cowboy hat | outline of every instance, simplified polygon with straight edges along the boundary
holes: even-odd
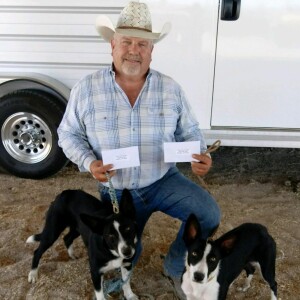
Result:
[[[148,39],[153,40],[154,44],[155,43],[163,39],[170,31],[171,27],[171,23],[165,23],[160,33],[156,33],[152,31],[152,25],[150,12],[147,5],[143,3],[131,1],[128,5],[124,7],[119,17],[116,28],[108,17],[103,15],[99,16],[96,21],[96,28],[99,34],[102,36],[105,41],[110,42],[114,35],[114,33],[118,33],[127,36]]]

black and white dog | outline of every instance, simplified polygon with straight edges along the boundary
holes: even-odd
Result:
[[[72,243],[80,234],[88,250],[89,259],[91,274],[97,300],[101,300],[105,299],[103,291],[103,276],[106,272],[120,267],[123,281],[123,291],[126,299],[135,300],[139,298],[131,291],[129,279],[132,262],[136,251],[137,239],[137,229],[135,219],[135,210],[130,192],[125,189],[122,194],[120,205],[120,211],[117,215],[113,211],[111,203],[101,202],[96,198],[80,190],[67,190],[58,195],[51,204],[47,212],[45,225],[43,231],[40,233],[29,237],[26,242],[30,243],[35,241],[40,242],[39,247],[35,250],[32,262],[32,267],[28,277],[28,281],[34,283],[38,277],[38,264],[43,254],[58,238],[65,229],[69,226],[69,231],[64,237],[64,242],[66,246],[70,257],[74,259]]]
[[[182,278],[182,289],[188,300],[222,300],[226,299],[227,293],[230,285],[245,268],[247,275],[247,279],[242,291],[246,291],[250,286],[250,282],[255,270],[255,264],[259,263],[263,277],[268,283],[271,289],[271,300],[277,300],[277,284],[275,278],[276,243],[263,225],[252,223],[245,223],[223,235],[215,241],[203,239],[201,232],[201,227],[195,215],[191,214],[186,223],[183,237],[187,248],[186,266]]]

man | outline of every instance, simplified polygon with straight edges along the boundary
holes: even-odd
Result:
[[[146,4],[137,2],[130,2],[121,13],[115,29],[108,17],[101,16],[97,21],[96,27],[103,39],[111,44],[113,62],[111,66],[88,76],[80,81],[72,90],[69,102],[63,119],[58,130],[60,145],[69,159],[78,165],[81,171],[89,171],[98,182],[102,201],[110,201],[106,172],[110,177],[119,199],[123,188],[129,189],[134,199],[140,239],[146,222],[153,212],[160,211],[181,220],[183,224],[164,261],[164,271],[173,281],[180,300],[184,298],[180,286],[180,280],[184,267],[185,248],[182,236],[185,221],[191,213],[196,214],[204,230],[205,238],[220,221],[220,212],[217,204],[208,192],[181,174],[173,163],[164,163],[163,142],[200,141],[201,152],[192,156],[198,162],[191,162],[191,167],[194,174],[202,176],[208,173],[212,163],[211,158],[203,153],[206,149],[205,141],[183,92],[180,86],[170,78],[149,68],[154,44],[166,36],[170,29],[169,23],[165,25],[161,33],[153,33],[150,13]],[[101,151],[138,146],[140,166],[114,170],[112,164],[103,164]],[[142,248],[140,244],[138,258]]]

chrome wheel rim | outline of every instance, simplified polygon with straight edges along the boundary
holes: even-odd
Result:
[[[52,136],[50,128],[48,126],[41,118],[34,114],[23,112],[18,112],[7,118],[3,124],[1,131],[2,142],[8,154],[17,160],[23,163],[32,164],[40,162],[48,156],[52,148]]]

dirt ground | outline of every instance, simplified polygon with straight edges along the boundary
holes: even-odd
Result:
[[[37,283],[31,285],[27,281],[27,276],[30,269],[32,256],[36,245],[32,244],[25,244],[27,237],[39,231],[43,224],[44,216],[48,206],[57,194],[66,189],[80,188],[98,197],[96,182],[87,174],[80,174],[74,166],[70,165],[54,177],[39,181],[17,178],[0,172],[0,299],[18,300],[71,299],[92,299],[93,293],[88,264],[86,251],[80,239],[75,242],[75,254],[79,257],[76,261],[69,260],[61,239],[43,256],[40,266],[40,275]],[[259,222],[266,225],[276,241],[278,250],[276,266],[279,299],[286,300],[293,300],[300,299],[300,232],[299,228],[300,204],[300,194],[294,191],[287,185],[282,185],[269,182],[261,183],[251,180],[246,183],[209,184],[209,188],[221,207],[222,213],[222,221],[217,236],[244,222]],[[133,274],[132,285],[134,292],[144,299],[176,299],[172,292],[171,286],[168,280],[162,276],[162,257],[167,251],[169,245],[175,236],[179,222],[160,213],[156,213],[151,218],[145,230],[143,238],[144,252]],[[254,278],[252,286],[246,293],[237,292],[236,287],[241,284],[244,275],[241,275],[231,288],[228,299],[270,299],[270,291],[258,273]]]

